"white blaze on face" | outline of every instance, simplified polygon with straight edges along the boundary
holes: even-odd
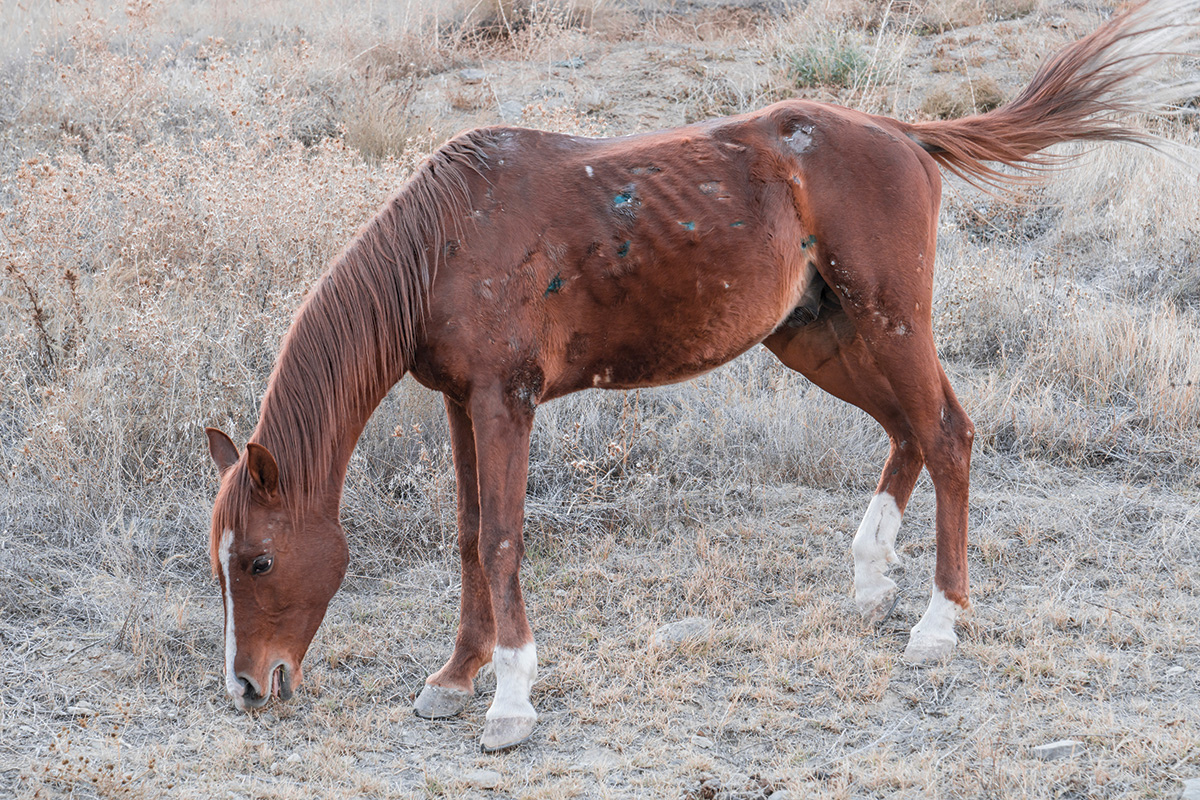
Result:
[[[494,648],[493,661],[497,682],[497,687],[493,701],[486,714],[486,719],[507,718],[538,718],[529,698],[532,686],[537,676],[537,659],[535,645],[532,641],[518,649],[499,647]]]
[[[885,575],[889,565],[899,561],[894,549],[895,539],[903,517],[893,497],[887,492],[882,492],[874,496],[853,541],[852,549],[854,558],[855,594],[857,603],[864,612],[872,611],[896,584]]]
[[[235,673],[236,641],[234,618],[233,596],[231,586],[230,553],[233,536],[233,530],[224,530],[220,540],[218,554],[223,577],[223,594],[225,617],[225,676],[227,692],[237,702],[243,696],[243,688]]]

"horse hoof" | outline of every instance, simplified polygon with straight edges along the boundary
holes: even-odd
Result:
[[[872,625],[880,623],[889,616],[897,604],[899,597],[897,586],[892,580],[883,576],[881,585],[877,588],[864,596],[856,595],[856,602],[865,622]]]
[[[474,695],[473,692],[426,684],[414,704],[414,711],[418,716],[428,719],[435,719],[452,717],[461,713]]]
[[[903,657],[907,663],[917,666],[932,666],[950,660],[957,646],[957,635],[951,637],[923,635],[914,633],[910,638]]]
[[[533,731],[536,721],[535,717],[505,717],[486,720],[481,740],[481,751],[486,752],[493,752],[507,749],[517,745],[529,738]]]

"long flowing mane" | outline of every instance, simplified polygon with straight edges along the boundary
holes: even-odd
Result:
[[[348,420],[365,419],[391,387],[407,370],[422,336],[429,294],[449,226],[457,224],[467,200],[466,172],[486,169],[491,134],[485,129],[458,135],[427,158],[399,191],[379,211],[332,262],[298,310],[284,340],[261,405],[259,423],[250,438],[270,450],[279,466],[280,492],[294,511],[301,511],[334,468],[340,443],[336,434]],[[214,530],[240,529],[250,498],[250,482],[242,461],[224,481],[215,505]]]

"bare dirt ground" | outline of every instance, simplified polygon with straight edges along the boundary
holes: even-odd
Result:
[[[904,117],[965,113],[1016,93],[1044,55],[1107,19],[1115,4],[1075,0],[775,3],[626,0],[512,8],[498,17],[468,8],[309,2],[240,11],[225,3],[32,3],[3,11],[0,113],[0,367],[5,395],[0,400],[0,797],[512,797],[545,798],[1174,797],[1200,770],[1200,193],[1195,171],[1138,150],[1102,147],[1012,206],[948,180],[939,249],[937,332],[949,374],[978,429],[971,502],[973,605],[952,663],[920,670],[899,658],[928,597],[934,555],[932,486],[919,483],[899,537],[901,602],[880,627],[863,625],[852,601],[850,542],[886,454],[886,437],[866,416],[825,395],[760,351],[691,384],[630,393],[582,393],[539,410],[527,503],[525,586],[541,664],[532,698],[542,717],[533,739],[505,755],[478,753],[489,684],[461,718],[431,723],[411,714],[411,698],[450,652],[458,608],[453,475],[439,399],[405,379],[379,409],[352,462],[343,515],[351,540],[351,570],[306,658],[306,682],[292,702],[241,715],[223,695],[220,597],[207,560],[208,515],[216,479],[204,448],[203,424],[249,435],[277,344],[306,285],[428,150],[462,127],[500,122],[617,136],[735,112],[799,94]],[[650,647],[660,625],[690,616],[712,621],[708,634],[672,648]],[[1200,143],[1192,120],[1146,123],[1175,142]],[[1072,756],[1044,761],[1033,748],[1065,738],[1080,742]]]

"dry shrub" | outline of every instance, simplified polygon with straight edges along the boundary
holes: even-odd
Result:
[[[997,108],[1004,103],[1005,98],[994,78],[983,73],[970,80],[960,81],[953,84],[942,84],[934,88],[923,100],[919,109],[921,114],[930,117],[944,119],[951,119],[988,111]]]
[[[787,15],[767,33],[767,47],[779,69],[781,85],[819,88],[813,99],[826,99],[865,110],[887,113],[892,110],[895,100],[888,88],[900,80],[904,67],[904,60],[912,41],[908,31],[886,23],[894,18],[889,5],[884,6],[870,33],[862,29],[863,22],[847,15],[839,0],[821,0]]]
[[[940,33],[956,28],[978,25],[986,22],[1011,19],[1027,16],[1036,12],[1041,7],[1041,0],[929,0],[928,2],[904,3],[899,10],[912,16],[917,30],[923,33]]]

